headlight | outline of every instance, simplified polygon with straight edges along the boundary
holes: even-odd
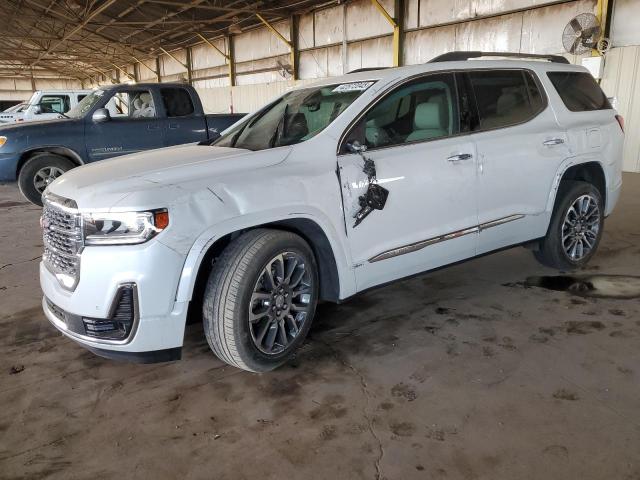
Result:
[[[166,209],[146,212],[100,213],[83,215],[83,236],[85,245],[113,245],[136,244],[144,243],[167,227],[169,222],[169,217]]]
[[[7,137],[3,136],[0,136],[0,147],[2,147],[6,142],[7,141]]]

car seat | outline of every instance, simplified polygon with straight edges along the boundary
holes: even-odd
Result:
[[[441,110],[441,104],[429,101],[419,104],[416,108],[414,116],[414,131],[404,140],[408,142],[426,140],[441,137],[447,135],[447,129],[443,126]]]
[[[147,118],[155,116],[155,110],[152,97],[148,92],[143,92],[138,95],[134,100],[133,104],[134,110],[132,116],[134,118]]]

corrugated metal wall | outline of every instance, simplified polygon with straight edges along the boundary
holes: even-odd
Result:
[[[640,0],[616,0],[614,4],[611,35],[613,47],[605,56],[604,74],[601,84],[608,96],[615,97],[617,110],[624,117],[626,134],[624,152],[624,170],[629,171],[640,172],[640,137],[636,133],[640,128],[640,31],[639,27],[640,15]]]
[[[339,75],[358,68],[392,66],[392,29],[370,0],[351,0],[302,15],[299,20],[298,36],[300,81],[290,81],[284,67],[289,63],[288,46],[264,27],[234,35],[236,62],[236,86],[229,87],[228,69],[225,58],[207,44],[191,47],[192,82],[200,94],[207,112],[250,112],[292,87],[308,83],[315,79]],[[405,10],[403,63],[408,64],[422,63],[446,51],[461,50],[511,51],[526,53],[563,53],[561,34],[567,22],[582,11],[595,13],[597,0],[405,0]],[[640,0],[615,0],[612,26],[613,48],[606,56],[603,86],[608,95],[617,97],[618,110],[626,117],[628,133],[640,127],[640,96],[637,92],[638,60]],[[179,61],[165,55],[158,58],[161,81],[186,81],[186,50],[171,52]],[[625,149],[625,170],[640,171],[640,138],[627,134],[628,140]],[[145,60],[146,67],[139,64],[127,67],[127,71],[141,81],[157,81],[155,58]],[[289,21],[283,21],[274,25],[287,40],[290,34]],[[229,47],[225,38],[212,40],[220,50],[228,54]],[[380,0],[390,15],[394,16],[394,0]],[[114,70],[111,77],[125,80],[125,75]],[[566,55],[575,64],[582,60],[574,56]]]
[[[309,80],[339,75],[358,68],[392,66],[392,28],[369,0],[356,0],[308,13],[299,18],[298,43],[300,52],[299,71],[300,81],[292,83],[279,65],[289,64],[288,47],[264,27],[234,36],[236,56],[237,86],[229,89],[227,70],[223,57],[209,46],[203,45],[192,48],[192,57],[194,85],[205,99],[204,103],[210,112],[226,112],[232,106],[235,111],[250,111],[303,80]],[[570,0],[566,1],[530,0],[406,0],[405,5],[405,44],[403,58],[405,64],[422,63],[445,51],[473,49],[535,53],[563,53],[560,38],[565,24],[578,13],[595,11],[596,0]],[[289,38],[288,21],[275,25],[285,37]],[[392,16],[394,0],[383,0],[382,4]],[[154,77],[149,71],[142,77],[144,67],[138,66],[139,79]],[[227,53],[225,39],[219,39],[217,46]],[[167,69],[162,67],[163,81],[177,77],[165,77]],[[164,55],[161,59],[162,66],[172,60]],[[580,58],[568,56],[576,63]],[[223,87],[222,91],[209,91]]]
[[[34,90],[31,79],[27,78],[20,79],[16,78],[0,78],[0,98],[4,100],[26,101],[30,98]],[[69,79],[62,79],[53,77],[51,78],[34,78],[35,90],[62,89],[80,89],[82,84],[78,81]]]

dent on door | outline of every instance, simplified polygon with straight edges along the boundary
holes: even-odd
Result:
[[[358,181],[363,183],[365,189],[363,193],[357,197],[357,202],[353,202],[353,197],[348,204],[352,206],[346,217],[352,217],[354,220],[352,227],[354,228],[361,224],[374,210],[382,210],[386,203],[389,193],[387,189],[378,184],[375,162],[370,158],[365,155],[366,150],[366,146],[360,144],[357,140],[347,144],[348,150],[359,155],[362,159],[363,163],[362,170],[362,175],[357,175],[363,179]],[[347,177],[344,185],[345,189],[351,194],[351,186]],[[342,167],[338,166],[339,171]]]

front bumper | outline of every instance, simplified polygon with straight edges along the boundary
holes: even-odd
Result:
[[[16,180],[17,178],[16,174],[18,162],[20,158],[20,153],[0,153],[0,182],[11,182]]]
[[[44,264],[40,263],[40,281],[43,294],[43,310],[50,322],[59,330],[71,339],[103,356],[125,357],[129,354],[136,354],[179,349],[183,342],[188,302],[175,302],[178,283],[184,262],[184,256],[154,240],[142,245],[86,247],[81,256],[80,279],[74,291],[65,290]],[[111,319],[114,314],[114,304],[123,285],[136,285],[135,323],[125,338],[115,340],[90,337],[83,329],[83,319]]]

